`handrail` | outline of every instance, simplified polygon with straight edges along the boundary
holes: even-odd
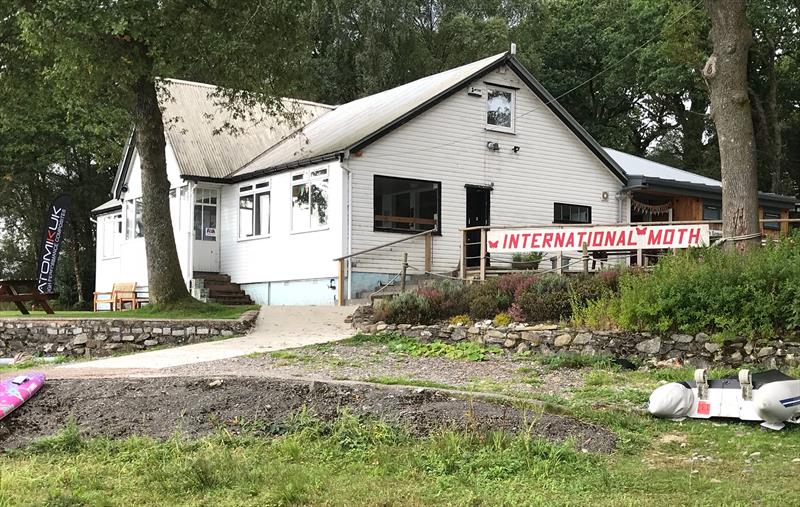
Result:
[[[409,236],[374,247],[344,256],[333,259],[335,261],[341,261],[368,253],[377,250],[413,239],[419,237],[429,234],[432,234],[436,232],[436,228],[431,230],[423,231],[419,233]]]

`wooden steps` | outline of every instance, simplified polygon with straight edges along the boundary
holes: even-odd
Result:
[[[254,304],[250,296],[245,293],[238,284],[232,283],[229,275],[218,273],[194,272],[194,280],[203,280],[203,286],[207,292],[207,299],[212,302],[225,305],[250,305]]]

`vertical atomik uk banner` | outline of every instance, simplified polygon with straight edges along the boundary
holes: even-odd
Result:
[[[67,214],[71,201],[68,195],[62,194],[57,197],[47,209],[45,213],[43,238],[40,248],[40,252],[37,264],[36,282],[38,293],[53,293],[55,285],[56,267],[62,243]]]

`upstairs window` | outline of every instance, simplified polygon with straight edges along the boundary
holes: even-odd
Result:
[[[493,130],[514,133],[515,90],[510,89],[492,87],[487,88],[487,106],[486,129]]]
[[[554,203],[554,217],[553,222],[556,224],[588,224],[592,222],[591,211],[591,207],[587,206],[559,203]]]
[[[126,239],[129,240],[143,237],[142,210],[142,198],[134,198],[126,201],[125,212],[125,221]]]
[[[311,169],[292,175],[292,232],[301,232],[321,229],[326,227],[328,222],[328,168],[321,169]]]
[[[374,176],[374,229],[378,231],[415,233],[430,230],[439,230],[439,224],[441,193],[440,185],[438,182],[380,176]]]
[[[270,232],[270,185],[269,181],[264,181],[246,185],[239,187],[239,239],[245,239],[263,237],[268,236]]]
[[[776,220],[781,218],[781,210],[776,208],[764,208],[763,213],[763,219],[768,220]],[[771,221],[773,222],[762,222],[762,225],[765,230],[780,230],[781,222]]]

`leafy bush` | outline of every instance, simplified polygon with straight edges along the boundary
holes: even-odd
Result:
[[[524,315],[526,322],[557,321],[571,314],[569,282],[565,277],[553,274],[540,277],[518,296],[516,303]]]
[[[730,337],[766,338],[782,332],[797,332],[800,326],[800,237],[796,235],[743,254],[713,248],[695,249],[676,253],[661,259],[650,274],[631,272],[623,274],[619,281],[619,297],[607,296],[579,310],[578,314],[586,323],[599,324],[604,321],[626,329],[692,333],[705,332]]]
[[[394,324],[407,323],[414,323],[427,324],[435,320],[435,314],[431,307],[429,299],[416,293],[407,292],[399,294],[388,300],[381,301],[377,304],[375,312],[375,319]]]
[[[445,319],[455,315],[460,315],[468,313],[469,307],[467,301],[467,296],[465,287],[463,283],[449,280],[438,281],[417,289],[417,294],[428,299],[429,304],[432,312],[438,319]]]
[[[513,300],[506,289],[501,286],[500,278],[491,278],[480,284],[474,284],[470,286],[467,295],[467,301],[469,305],[469,312],[470,316],[476,319],[491,319],[497,314],[506,311],[510,306]]]
[[[506,327],[511,324],[513,320],[508,313],[503,312],[496,315],[493,320],[493,324],[497,327]]]

